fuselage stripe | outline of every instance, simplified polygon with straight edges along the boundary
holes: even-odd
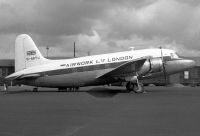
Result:
[[[103,64],[93,65],[80,67],[70,68],[60,69],[51,71],[47,71],[38,73],[36,74],[40,74],[42,76],[52,76],[56,75],[67,74],[79,72],[93,71],[96,70],[108,69],[115,68],[123,64],[124,63],[128,62],[126,61],[122,61],[124,62],[119,62],[111,63]]]

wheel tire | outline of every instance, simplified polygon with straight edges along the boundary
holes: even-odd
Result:
[[[137,93],[143,93],[144,92],[144,88],[142,84],[140,82],[138,86],[137,83],[134,87],[134,92]]]
[[[78,91],[79,89],[79,87],[75,87],[75,91]]]
[[[33,92],[38,92],[38,88],[33,88]]]
[[[134,86],[136,85],[132,84],[134,83],[128,82],[126,86],[127,91],[129,92],[134,91]]]

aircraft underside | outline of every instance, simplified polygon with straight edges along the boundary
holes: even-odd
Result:
[[[134,91],[134,92],[138,93],[142,93],[143,91],[143,86],[141,82],[134,76],[131,76],[135,79],[126,80],[126,78],[102,78],[95,78],[100,74],[108,71],[112,69],[105,69],[103,70],[99,70],[82,72],[78,72],[67,74],[58,75],[48,76],[38,77],[40,78],[29,80],[22,80],[17,82],[17,84],[21,84],[39,87],[46,87],[53,88],[57,88],[61,90],[70,88],[71,89],[78,89],[79,87],[88,86],[102,85],[114,83],[119,82],[127,82],[126,88],[128,92]],[[34,91],[37,91],[35,87]],[[159,76],[161,74],[160,72]]]
[[[28,80],[23,80],[17,83],[19,83],[27,85],[35,86],[56,88],[63,87],[77,87],[86,86],[97,85],[101,85],[105,83],[105,80],[101,79],[96,79],[97,75],[103,71],[101,70],[96,70],[98,71],[94,71],[80,72],[67,74],[57,75],[48,76],[40,77],[36,79]]]

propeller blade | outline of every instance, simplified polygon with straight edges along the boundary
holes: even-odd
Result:
[[[165,62],[163,56],[162,47],[160,45],[161,57],[162,61],[163,73],[165,82],[165,86],[167,83],[167,77],[166,73]]]

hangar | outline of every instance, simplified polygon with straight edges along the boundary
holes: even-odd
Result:
[[[171,84],[176,84],[180,83],[184,85],[199,86],[200,84],[200,57],[193,57],[188,59],[190,59],[195,60],[197,65],[193,68],[189,69],[186,71],[178,73],[173,75],[167,76],[166,81],[166,83],[164,77],[158,77],[156,78],[143,80],[144,85],[153,84],[160,86],[160,85]],[[14,60],[12,59],[3,59],[1,60],[0,61],[0,85],[3,85],[4,81],[4,77],[8,76],[9,75],[14,72]],[[54,59],[57,57],[53,58]]]
[[[1,59],[0,62],[0,85],[3,85],[4,76],[5,78],[8,74],[9,75],[14,72],[14,60],[10,59]]]

